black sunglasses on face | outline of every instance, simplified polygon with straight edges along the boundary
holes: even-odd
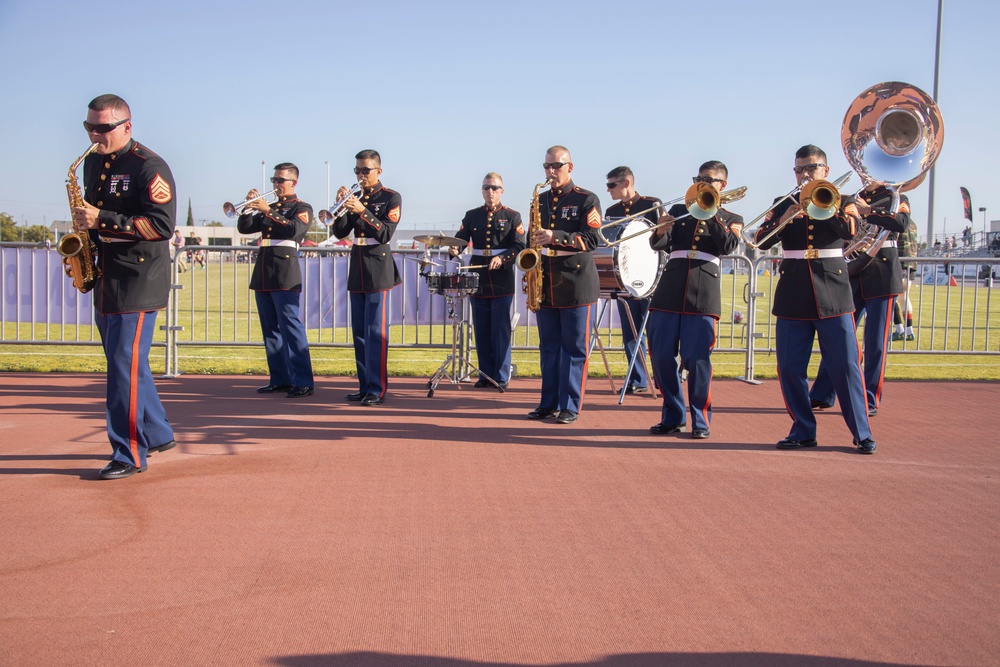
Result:
[[[272,177],[269,181],[273,184],[280,184],[286,182],[294,181],[295,179],[286,178],[278,177]]]
[[[126,118],[112,123],[94,124],[84,121],[83,126],[88,133],[95,132],[101,134],[105,134],[110,132],[114,129],[130,120],[130,118]]]
[[[494,191],[498,191],[502,189],[502,186],[496,185],[483,185],[482,188],[484,191],[489,190]]]
[[[544,169],[548,170],[549,169],[558,170],[570,163],[566,162],[547,162],[542,165]]]
[[[614,189],[614,188],[624,184],[624,182],[607,182],[606,186],[608,190]]]
[[[697,176],[692,178],[693,183],[705,183],[710,184],[714,182],[718,182],[720,183],[724,182],[724,179],[715,178],[708,176]]]
[[[357,167],[353,169],[355,175],[363,175],[367,176],[370,173],[378,168],[361,167]]]
[[[824,164],[818,163],[813,163],[798,167],[794,167],[793,170],[796,175],[800,175],[807,172],[811,172],[828,165]]]

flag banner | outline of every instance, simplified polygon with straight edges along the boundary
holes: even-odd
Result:
[[[964,217],[972,223],[973,219],[971,197],[969,191],[964,187],[960,187],[964,208]]]

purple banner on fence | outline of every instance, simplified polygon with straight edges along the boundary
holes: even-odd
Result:
[[[72,282],[65,274],[61,257],[55,249],[35,248],[1,248],[0,253],[0,292],[2,296],[0,303],[0,319],[5,322],[17,322],[59,324],[93,324],[92,294],[82,294],[72,286]]]

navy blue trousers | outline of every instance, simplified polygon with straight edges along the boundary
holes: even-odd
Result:
[[[270,384],[278,386],[314,387],[314,381],[306,332],[299,315],[300,291],[280,290],[278,291],[256,291],[255,296],[265,347],[270,377]]]
[[[511,338],[510,311],[513,300],[513,295],[490,297],[473,297],[471,301],[478,365],[481,374],[486,376],[501,384],[508,383],[510,376],[511,354]]]
[[[579,413],[585,391],[588,361],[588,348],[595,312],[594,303],[580,306],[563,308],[542,307],[536,315],[540,342],[540,367],[542,380],[540,408],[552,410],[566,410]]]
[[[107,432],[113,449],[112,459],[140,467],[145,466],[148,448],[164,444],[174,439],[174,434],[156,389],[149,365],[148,357],[155,329],[156,311],[102,315],[95,312],[95,320],[100,333],[107,362],[106,413]]]
[[[352,332],[359,386],[361,394],[371,394],[381,398],[385,396],[387,389],[387,360],[389,333],[390,328],[387,309],[387,290],[374,292],[353,292],[349,294],[352,325]]]
[[[649,306],[649,299],[616,299],[622,333],[623,342],[629,361],[633,358],[638,346],[640,356],[636,358],[635,366],[624,384],[642,388],[648,388],[648,378],[645,366],[645,346],[646,334],[642,333],[638,345],[628,320],[626,309],[631,312],[636,331],[640,331]]]
[[[860,322],[862,315],[865,317],[862,358],[868,408],[877,408],[880,404],[883,388],[885,367],[891,329],[890,323],[896,296],[887,296],[864,300],[856,293],[854,298],[856,310],[854,315],[856,327]],[[824,357],[820,364],[816,379],[810,393],[810,399],[833,406],[835,395],[833,384],[828,372],[828,365]]]
[[[776,324],[776,342],[777,367],[782,395],[793,424],[788,437],[797,440],[816,439],[816,420],[810,402],[807,370],[814,340],[818,334],[821,354],[828,363],[828,371],[838,397],[845,422],[856,439],[863,440],[871,436],[866,407],[864,382],[861,372],[853,314],[845,314],[836,317],[814,320],[795,320],[778,317]]]
[[[651,357],[654,376],[663,396],[663,403],[660,423],[670,426],[677,426],[686,424],[686,409],[680,376],[680,368],[687,370],[688,397],[693,429],[709,429],[712,417],[711,383],[713,372],[711,355],[716,339],[716,319],[709,315],[683,314],[651,310],[648,325]],[[681,366],[676,362],[678,353],[681,358]]]

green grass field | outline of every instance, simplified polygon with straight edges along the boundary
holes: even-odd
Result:
[[[1000,371],[1000,291],[995,300],[990,289],[971,285],[963,287],[913,285],[910,295],[914,306],[916,341],[893,343],[886,370],[889,379],[943,379],[998,380]],[[178,368],[185,374],[266,374],[266,365],[253,296],[247,288],[250,267],[246,264],[214,263],[207,269],[180,274],[177,282],[185,287],[177,292]],[[37,372],[104,372],[104,361],[96,330],[92,325],[68,326],[3,322],[0,349],[0,371]],[[451,326],[436,324],[432,326],[393,326],[390,341],[389,373],[400,376],[429,376],[447,356],[451,341]],[[744,376],[746,360],[745,350],[747,306],[744,299],[747,276],[725,275],[723,285],[723,315],[719,324],[717,350],[713,355],[716,378]],[[336,376],[354,375],[355,367],[347,327],[338,322],[338,327],[309,330],[314,371],[317,375]],[[769,300],[776,280],[762,275],[756,288],[764,294],[756,302],[756,331],[760,336],[755,343],[754,378],[775,378],[775,361],[772,353],[774,332]],[[514,361],[521,377],[537,377],[539,372],[534,325],[526,328],[522,322],[515,333]],[[628,367],[618,331],[608,331],[606,315],[601,332],[613,376],[622,377]],[[159,330],[150,358],[155,373],[165,370],[165,331]],[[603,377],[606,371],[596,348],[590,364],[590,377]],[[158,315],[157,326],[167,325],[167,310]],[[444,313],[443,299],[434,296],[439,312]],[[736,310],[743,316],[743,323],[733,323]],[[52,344],[56,341],[79,342],[72,345]],[[813,373],[818,362],[818,353],[812,361]]]

